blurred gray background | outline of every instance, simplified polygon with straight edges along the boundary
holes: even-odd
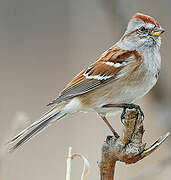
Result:
[[[145,97],[137,103],[140,104],[145,114],[145,141],[152,143],[158,137],[171,129],[171,85],[170,81],[171,75],[170,67],[171,27],[171,0],[165,0],[88,0],[0,0],[0,100],[0,111],[1,115],[0,126],[0,141],[1,145],[20,130],[35,120],[47,110],[46,104],[58,96],[58,94],[65,86],[80,70],[93,62],[104,51],[114,44],[120,37],[124,31],[128,21],[134,13],[141,12],[155,17],[166,31],[163,35],[161,51],[162,59],[162,67],[159,80],[155,88]],[[82,114],[81,113],[70,116],[50,127],[46,130],[13,154],[7,154],[5,150],[1,150],[0,157],[0,179],[3,180],[57,179],[64,180],[65,176],[67,151],[69,146],[73,146],[73,152],[78,152],[86,156],[90,163],[91,167],[91,171],[89,175],[89,179],[99,179],[99,170],[97,164],[101,154],[101,146],[107,135],[111,134],[105,124],[94,113]],[[166,180],[171,174],[171,166],[170,161],[161,165],[161,163],[170,158],[171,138],[149,157],[134,165],[127,165],[117,162],[116,179],[123,180],[132,179],[139,176],[155,165],[159,170],[143,179],[151,179],[151,176],[157,180]],[[80,180],[82,161],[78,159],[73,161],[72,180]],[[109,119],[115,129],[121,132],[121,123],[118,115]]]

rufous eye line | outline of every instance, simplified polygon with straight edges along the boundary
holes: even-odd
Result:
[[[137,29],[125,35],[120,39],[123,40],[126,38],[127,38],[132,34],[137,31]]]

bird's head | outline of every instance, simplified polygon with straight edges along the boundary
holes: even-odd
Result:
[[[137,49],[143,47],[155,47],[159,48],[161,43],[161,39],[160,35],[164,32],[164,30],[155,19],[147,15],[142,14],[140,13],[136,13],[131,19],[128,24],[126,31],[120,41],[124,46],[128,47],[128,49]]]

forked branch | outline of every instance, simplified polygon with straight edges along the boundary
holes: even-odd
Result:
[[[135,109],[127,109],[123,120],[124,127],[122,136],[119,138],[108,136],[102,148],[102,155],[100,165],[100,174],[101,180],[113,180],[114,178],[115,166],[117,161],[120,161],[128,164],[132,164],[146,157],[156,150],[166,139],[169,135],[170,134],[169,132],[162,136],[150,146],[151,147],[146,148],[146,143],[142,143],[142,138],[144,133],[143,120],[142,114],[138,112],[138,119],[137,117],[137,113]]]

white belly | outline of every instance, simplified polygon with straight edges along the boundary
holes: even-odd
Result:
[[[118,104],[127,103],[131,103],[138,99],[142,97],[149,92],[156,83],[157,82],[157,78],[155,76],[147,75],[143,79],[143,81],[139,83],[135,86],[126,85],[121,88],[119,96],[116,96],[115,91],[115,89],[112,90],[114,91],[110,94],[114,94],[112,95],[114,96],[110,95],[111,98],[105,101],[105,100],[100,104],[96,107],[94,109],[96,112],[101,113],[114,113],[119,111],[121,109],[119,108],[103,108],[101,107],[105,104]]]
[[[121,102],[124,102],[129,103],[134,101],[142,97],[150,91],[155,84],[156,84],[157,80],[155,77],[147,77],[146,79],[137,86],[133,87],[129,86],[125,86],[122,91],[121,94],[121,95],[118,100]]]

